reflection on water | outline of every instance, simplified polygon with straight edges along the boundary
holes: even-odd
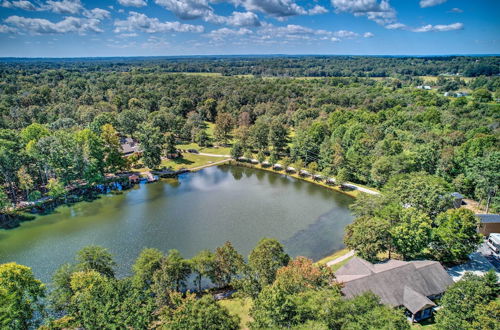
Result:
[[[274,173],[242,167],[220,166],[182,175],[176,180],[171,179],[152,184],[144,184],[122,193],[105,195],[95,201],[60,207],[53,213],[22,224],[18,229],[0,231],[0,262],[14,261],[32,267],[36,275],[45,281],[49,281],[51,275],[59,265],[73,260],[76,251],[89,244],[96,244],[108,248],[114,255],[117,262],[119,275],[129,274],[131,264],[144,247],[154,247],[164,251],[174,248],[179,250],[188,259],[203,249],[214,249],[229,240],[246,256],[262,237],[273,237],[284,243],[287,251],[293,256],[302,255],[317,259],[343,247],[342,238],[345,225],[353,221],[348,206],[352,201],[349,197],[312,184]]]

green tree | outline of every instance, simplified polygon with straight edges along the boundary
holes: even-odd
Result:
[[[125,168],[126,162],[122,155],[120,150],[121,148],[120,141],[118,133],[115,129],[111,124],[105,124],[100,127],[100,137],[103,142],[104,166],[105,170],[113,172],[118,171]]]
[[[405,259],[412,259],[421,256],[430,243],[432,231],[432,221],[427,215],[412,208],[407,209],[403,209],[397,223],[393,225],[390,231],[393,247],[396,253],[400,254]]]
[[[438,214],[454,206],[453,205],[450,185],[441,178],[421,172],[408,174],[397,175],[390,179],[381,191],[391,200],[396,201],[402,206],[410,206],[416,209],[424,212],[433,218]]]
[[[486,89],[481,88],[474,91],[473,94],[474,99],[478,101],[479,102],[488,102],[492,101],[492,96],[490,92]]]
[[[189,261],[183,258],[178,250],[173,249],[169,251],[166,257],[162,258],[160,268],[154,272],[153,279],[153,291],[159,296],[161,296],[161,290],[175,291],[179,291],[186,286],[186,281],[191,273],[191,269]]]
[[[44,311],[42,300],[45,295],[45,288],[43,284],[35,278],[30,268],[14,263],[0,264],[0,326],[10,329],[27,329],[33,326],[36,326],[38,322],[34,318],[36,312],[43,313]]]
[[[214,132],[215,139],[223,144],[227,144],[231,136],[231,132],[233,128],[233,120],[232,116],[228,113],[219,113],[217,116],[215,123],[215,127]]]
[[[165,134],[164,141],[165,139],[165,151],[167,155],[169,154],[173,154],[177,152],[175,136],[172,133],[168,132]]]
[[[223,287],[229,285],[234,277],[238,274],[241,269],[244,262],[242,255],[238,253],[229,240],[223,245],[215,250],[215,257],[214,278],[215,284],[219,287]]]
[[[179,298],[175,299],[178,301],[175,307],[166,308],[160,316],[160,323],[163,329],[177,329],[210,330],[223,329],[234,330],[239,329],[239,318],[230,314],[227,310],[216,302],[210,295],[206,295],[198,300],[194,294],[188,294],[185,299]]]
[[[191,264],[191,268],[196,275],[196,277],[194,281],[197,288],[198,288],[198,292],[202,292],[202,278],[205,277],[212,279],[214,278],[215,256],[211,251],[207,250],[202,250],[195,256],[190,260]]]
[[[114,268],[116,264],[113,259],[112,255],[105,248],[98,246],[87,246],[78,251],[76,257],[77,265],[77,269],[84,271],[95,271],[104,276],[110,277],[114,277]]]
[[[257,152],[257,159],[259,162],[260,163],[264,162],[266,158],[266,157],[263,151],[262,150],[259,150],[258,154]]]
[[[48,182],[47,187],[49,196],[55,199],[57,199],[61,197],[66,195],[67,192],[65,188],[63,183],[61,183],[58,179],[52,178],[48,180]]]
[[[370,261],[375,261],[378,254],[387,251],[389,248],[391,239],[389,233],[391,228],[389,221],[379,217],[362,216],[355,219],[353,223],[347,226],[345,231],[344,242],[347,247],[356,251],[359,256]]]
[[[492,290],[488,287],[483,279],[476,275],[466,273],[461,280],[450,286],[441,299],[441,308],[436,316],[436,324],[438,329],[448,330],[455,329],[472,329],[471,324],[477,322],[476,317],[476,308],[482,308],[490,302]]]
[[[482,240],[481,236],[477,231],[479,220],[472,211],[462,208],[458,209],[452,209],[442,213],[437,216],[436,221],[437,226],[433,231],[433,254],[441,261],[455,263],[463,260],[467,260],[467,256],[475,250]]]
[[[3,189],[0,189],[0,211],[4,212],[11,206],[11,202],[7,195]]]
[[[255,273],[262,287],[273,283],[275,279],[277,270],[282,267],[287,265],[290,259],[288,255],[284,251],[283,245],[274,239],[265,238],[260,240],[256,247],[251,252],[248,258],[248,264],[253,272]]]
[[[21,138],[26,145],[29,141],[33,141],[37,142],[40,138],[50,135],[50,131],[49,130],[46,126],[36,123],[32,123],[32,124],[28,126],[21,130],[20,135]]]
[[[149,122],[145,124],[141,125],[138,135],[142,150],[142,158],[145,165],[146,166],[151,169],[157,168],[161,163],[161,158],[163,147],[164,140],[162,135],[157,127],[153,127]]]
[[[285,125],[278,119],[274,119],[269,128],[269,132],[268,136],[269,140],[269,145],[273,147],[273,150],[279,153],[283,151],[288,145],[288,131]]]
[[[134,273],[133,278],[133,284],[139,288],[144,289],[149,288],[153,281],[153,276],[156,270],[160,269],[163,256],[162,252],[156,249],[152,248],[146,248],[141,251],[132,268]]]
[[[71,287],[71,278],[72,274],[76,271],[76,267],[71,264],[62,264],[54,273],[52,277],[52,285],[53,289],[50,293],[49,299],[51,303],[51,307],[57,312],[63,312],[67,310],[71,302],[71,298],[73,294]]]
[[[230,152],[233,159],[238,159],[243,156],[243,148],[240,142],[235,142],[232,147]]]

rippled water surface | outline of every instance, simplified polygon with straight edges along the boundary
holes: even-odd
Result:
[[[60,264],[72,261],[77,250],[87,245],[94,244],[106,247],[113,253],[118,266],[118,275],[129,274],[131,264],[144,247],[154,247],[164,251],[174,248],[180,250],[184,257],[190,258],[203,249],[213,249],[229,240],[245,257],[261,237],[273,237],[284,243],[288,253],[294,256],[301,255],[316,259],[323,257],[343,247],[342,239],[344,227],[354,219],[347,207],[353,200],[349,197],[309,183],[273,173],[240,167],[228,166],[219,166],[181,175],[178,180],[170,180],[152,184],[143,184],[120,194],[110,194],[92,202],[82,202],[70,207],[62,206],[50,215],[40,216],[33,221],[22,223],[21,227],[11,230],[0,230],[0,263],[12,261],[30,266],[38,277],[44,281],[49,281],[52,273]]]

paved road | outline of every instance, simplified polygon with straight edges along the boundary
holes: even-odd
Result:
[[[374,195],[377,195],[381,193],[379,192],[362,187],[358,186],[354,184],[347,183],[343,185],[345,186],[356,190],[358,190],[362,192]]]
[[[194,171],[207,167],[224,163],[230,160],[230,158],[211,163],[196,167],[188,169],[190,170],[188,171]]]
[[[345,260],[353,256],[354,256],[354,250],[352,250],[350,251],[344,255],[330,261],[325,264],[329,267],[340,262]]]
[[[195,154],[207,156],[216,157],[221,157],[228,158],[232,156],[228,155],[214,154],[208,153],[204,153],[198,152],[200,153],[192,153]]]

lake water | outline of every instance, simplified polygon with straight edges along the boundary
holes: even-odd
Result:
[[[342,248],[344,227],[354,220],[348,208],[352,198],[316,185],[282,175],[254,169],[224,165],[204,169],[195,173],[187,173],[179,176],[178,180],[167,180],[152,184],[143,184],[123,193],[106,195],[95,201],[78,203],[70,207],[62,206],[49,215],[41,216],[12,230],[0,230],[0,263],[13,261],[32,267],[36,276],[45,282],[50,281],[51,275],[61,264],[73,261],[76,252],[83,247],[92,244],[108,248],[118,264],[117,275],[128,275],[135,259],[144,247],[153,247],[165,251],[176,248],[188,259],[203,249],[214,249],[229,240],[245,257],[262,237],[276,238],[284,244],[288,253],[293,256],[303,255],[316,260]]]

